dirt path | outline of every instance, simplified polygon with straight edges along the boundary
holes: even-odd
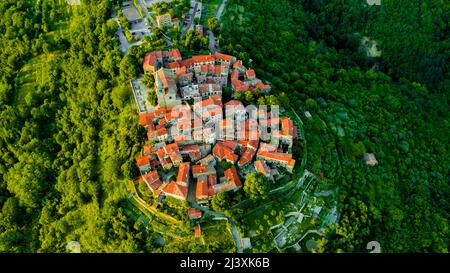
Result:
[[[194,201],[193,203],[192,201],[192,207],[196,208],[219,219],[221,219],[225,220],[229,222],[231,226],[231,232],[236,245],[237,253],[242,253],[243,251],[241,245],[241,237],[238,231],[235,223],[231,219],[220,213],[212,211],[204,207],[199,205]]]
[[[141,198],[139,196],[137,192],[133,181],[128,181],[128,186],[131,192],[131,196],[133,197],[135,201],[145,209],[156,216],[174,224],[179,225],[182,223],[178,220],[169,215],[165,214],[161,212],[149,205]]]

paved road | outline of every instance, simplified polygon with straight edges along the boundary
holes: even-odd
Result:
[[[222,14],[226,4],[227,0],[223,0],[216,13],[216,16],[215,16],[220,22],[220,18]]]
[[[190,20],[188,25],[184,26],[184,23],[182,29],[182,33],[186,34],[188,30],[192,28],[192,24],[194,23],[195,15],[197,11],[198,7],[198,3],[196,1],[192,0],[191,0],[190,5],[190,9],[188,13],[189,17]]]
[[[208,47],[210,51],[214,53],[214,52],[219,51],[219,46],[217,42],[216,38],[213,32],[209,30],[207,32],[209,36],[209,43]],[[223,0],[220,5],[216,12],[215,17],[217,19],[220,21],[221,16],[225,7],[227,0]]]

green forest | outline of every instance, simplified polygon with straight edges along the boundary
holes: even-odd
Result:
[[[383,252],[449,252],[450,234],[449,133],[449,69],[450,41],[448,35],[449,2],[443,0],[407,1],[383,0],[381,6],[367,6],[363,0],[228,0],[219,28],[219,43],[223,52],[233,54],[255,69],[257,75],[270,84],[283,107],[318,114],[334,137],[325,147],[318,141],[308,151],[308,170],[325,172],[339,189],[340,218],[335,232],[328,236],[321,249],[325,252],[367,252],[366,243],[379,240]],[[65,0],[1,0],[0,6],[0,165],[0,252],[66,252],[67,242],[79,240],[84,252],[150,252],[229,251],[230,245],[208,245],[203,248],[190,244],[157,245],[154,231],[127,216],[124,210],[128,193],[126,182],[139,174],[132,159],[142,148],[145,131],[140,127],[128,80],[136,77],[140,61],[133,54],[123,57],[114,37],[118,25],[111,17],[112,1],[83,0],[81,6],[69,6]],[[361,42],[365,36],[375,40],[382,56],[369,56]],[[338,152],[338,170],[323,160],[330,146]],[[373,167],[366,166],[363,156],[366,152],[374,153],[380,165]],[[305,136],[314,141],[321,131],[313,124]]]
[[[257,74],[272,84],[274,93],[279,96],[287,94],[289,100],[280,100],[281,106],[317,113],[335,137],[324,146],[318,141],[310,147],[307,169],[331,175],[339,189],[341,214],[335,233],[327,237],[322,252],[366,252],[366,244],[371,241],[379,241],[383,252],[449,252],[450,191],[449,180],[449,78],[448,61],[450,52],[448,32],[448,1],[422,1],[419,6],[411,1],[382,1],[382,6],[369,6],[360,0],[342,1],[274,1],[270,0],[258,1],[230,0],[222,20],[220,44],[224,51],[238,56],[254,67]],[[377,48],[382,52],[381,57],[368,56],[361,42],[364,36],[378,41]],[[321,162],[329,147],[336,148],[339,158],[338,171],[334,170],[327,162]],[[376,153],[379,166],[367,167],[362,157],[366,152]],[[319,127],[314,125],[306,129],[306,137],[314,140],[321,132]]]

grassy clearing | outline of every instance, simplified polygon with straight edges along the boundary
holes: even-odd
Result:
[[[51,67],[47,64],[53,60],[59,55],[63,52],[51,52],[42,54],[31,59],[24,65],[20,71],[18,76],[20,84],[18,91],[15,95],[14,100],[14,104],[21,104],[25,103],[26,96],[41,85],[41,86],[50,80]]]

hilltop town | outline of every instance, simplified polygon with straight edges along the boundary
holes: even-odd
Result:
[[[224,88],[231,88],[232,92],[252,91],[266,93],[270,92],[271,87],[257,78],[254,69],[248,69],[236,57],[219,53],[207,55],[197,55],[183,59],[177,48],[169,51],[154,51],[147,54],[143,62],[143,70],[154,78],[154,82],[158,105],[153,108],[151,112],[143,111],[139,114],[139,124],[146,128],[148,141],[139,157],[135,158],[136,164],[140,171],[139,183],[145,183],[160,201],[166,197],[200,203],[207,205],[209,200],[221,191],[236,191],[243,187],[247,174],[254,172],[260,172],[270,180],[284,172],[292,172],[295,164],[292,154],[292,146],[295,139],[300,136],[292,120],[287,117],[280,117],[266,108],[254,109],[258,119],[251,118],[243,103],[234,99],[224,100],[222,94]],[[166,174],[176,172],[176,178]]]

